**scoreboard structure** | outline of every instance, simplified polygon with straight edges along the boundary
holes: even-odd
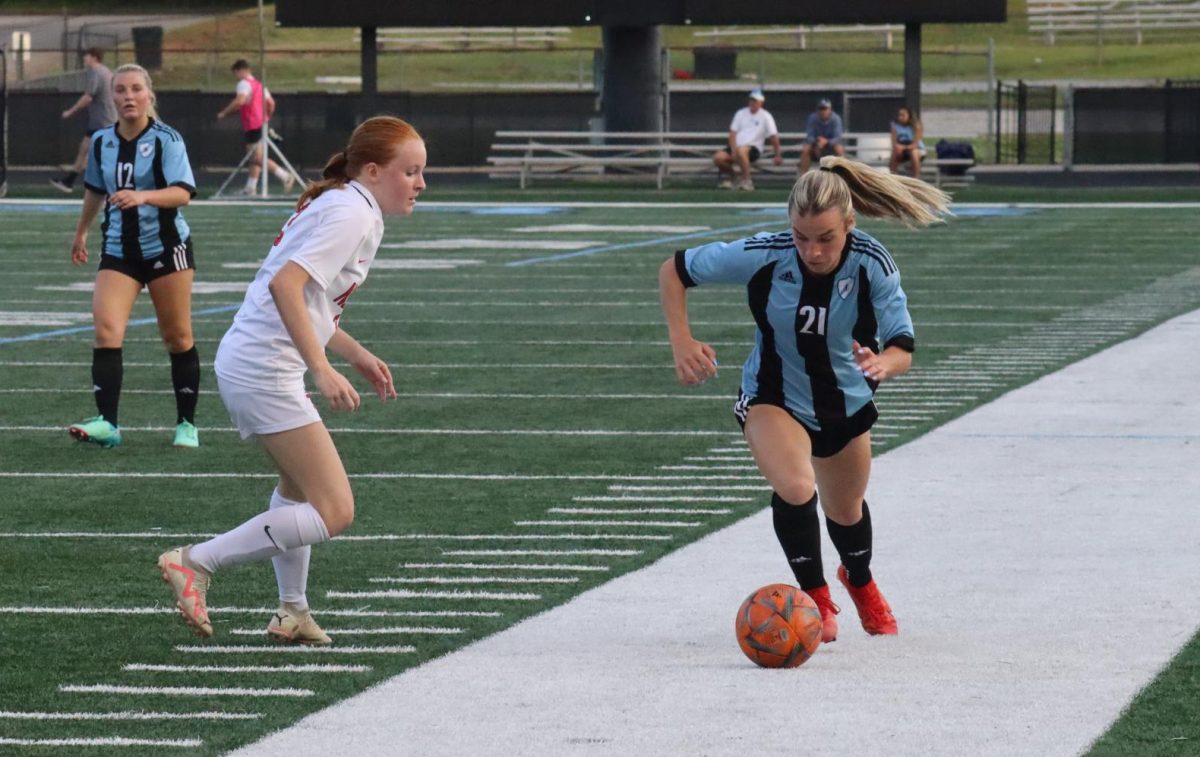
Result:
[[[276,20],[281,26],[336,27],[358,26],[362,31],[362,80],[363,106],[371,113],[377,88],[377,31],[378,27],[603,26],[604,66],[601,101],[606,131],[661,131],[664,124],[663,68],[660,54],[662,25],[720,25],[904,24],[904,100],[913,111],[920,112],[921,28],[924,23],[975,23],[1004,22],[1007,18],[1007,0],[515,0],[506,3],[493,0],[442,0],[433,3],[414,0],[338,0],[332,6],[328,0],[276,0]]]
[[[519,0],[507,3],[476,0],[444,0],[437,2],[358,0],[340,0],[333,6],[326,0],[276,0],[276,19],[282,26],[344,27],[419,26],[604,26],[801,24],[882,23],[977,23],[1006,21],[1006,0],[756,0],[749,2],[734,0]]]

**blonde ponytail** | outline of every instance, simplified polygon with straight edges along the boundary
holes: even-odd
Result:
[[[803,216],[819,214],[831,208],[840,208],[846,216],[853,211],[868,217],[893,218],[910,227],[924,226],[943,221],[942,216],[949,214],[950,196],[941,190],[921,180],[881,171],[863,163],[836,156],[826,156],[820,160],[820,169],[801,176],[794,185],[788,203],[788,210]]]

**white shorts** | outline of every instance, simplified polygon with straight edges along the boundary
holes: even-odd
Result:
[[[218,379],[219,394],[243,440],[253,435],[271,434],[302,427],[322,420],[318,411],[302,386],[292,391],[269,392]]]

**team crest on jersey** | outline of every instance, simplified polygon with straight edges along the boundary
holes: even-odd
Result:
[[[143,157],[149,157],[153,150],[153,145],[147,142],[143,142],[138,145],[138,150],[139,154]]]
[[[836,282],[836,287],[839,295],[844,299],[848,298],[852,292],[854,287],[854,281],[853,277],[848,276],[841,279]]]

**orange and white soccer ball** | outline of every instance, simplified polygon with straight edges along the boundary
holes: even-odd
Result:
[[[769,668],[790,668],[800,666],[809,659],[821,643],[822,617],[816,604],[806,593],[795,587],[785,584],[771,584],[756,590],[740,605],[735,622],[735,629],[739,645],[747,657],[757,665]]]

